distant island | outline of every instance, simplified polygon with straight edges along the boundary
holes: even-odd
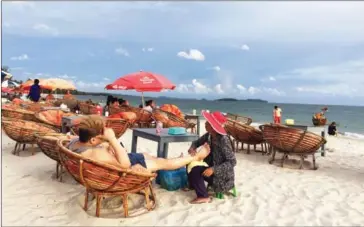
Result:
[[[223,99],[218,99],[213,101],[231,101],[229,102],[236,101],[242,101],[255,102],[268,103],[268,101],[260,99],[251,99],[241,100],[233,98],[221,98]]]

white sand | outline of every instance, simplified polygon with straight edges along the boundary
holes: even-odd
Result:
[[[95,204],[89,207],[87,214],[82,208],[84,192],[84,188],[76,183],[68,176],[63,177],[65,182],[61,183],[54,179],[55,171],[55,162],[40,152],[33,156],[27,151],[21,152],[19,157],[12,155],[11,151],[15,143],[3,134],[2,139],[2,193],[3,225],[55,225],[59,226],[70,225],[93,225],[112,226],[123,225],[130,226],[135,225],[139,226],[226,225],[232,226],[253,225],[294,225],[298,226],[307,225],[313,226],[322,225],[364,225],[364,141],[344,138],[329,138],[327,147],[333,152],[327,152],[326,157],[317,156],[318,170],[298,170],[287,168],[282,168],[268,164],[268,157],[253,153],[249,155],[241,152],[237,154],[236,181],[238,192],[238,198],[227,197],[223,200],[214,199],[211,204],[191,205],[187,202],[194,198],[194,192],[185,192],[181,191],[169,192],[155,185],[157,197],[157,206],[155,210],[137,217],[123,218],[119,199],[106,199],[102,206],[110,208],[101,210],[101,218],[95,218]],[[148,152],[155,156],[157,144],[143,139],[139,139],[138,152]],[[190,143],[170,144],[169,157],[177,156],[182,152],[186,153]],[[141,204],[143,200],[141,196],[131,196],[130,202],[130,210]],[[131,145],[131,132],[129,129],[122,140],[130,151]]]

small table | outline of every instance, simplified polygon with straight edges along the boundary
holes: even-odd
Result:
[[[131,151],[132,153],[136,153],[137,147],[137,141],[138,137],[140,137],[154,141],[159,143],[158,144],[157,153],[157,157],[167,158],[168,156],[168,147],[169,143],[176,142],[191,142],[196,140],[200,137],[198,135],[186,132],[188,133],[181,135],[172,135],[168,134],[168,129],[164,128],[162,130],[160,134],[158,135],[155,128],[135,128],[134,130],[133,128],[132,143],[132,147]]]
[[[200,135],[200,116],[198,115],[189,114],[185,114],[185,120],[196,120],[197,124],[197,135]]]

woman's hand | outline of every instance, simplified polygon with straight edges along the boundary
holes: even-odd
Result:
[[[210,167],[208,168],[203,172],[203,176],[208,177],[212,176],[214,172],[213,170],[214,169]]]

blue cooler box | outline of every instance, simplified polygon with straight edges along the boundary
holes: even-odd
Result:
[[[161,170],[157,172],[158,175],[156,179],[156,183],[160,185],[161,185],[161,187],[169,191],[173,191],[186,187],[188,182],[187,174],[185,166],[181,168],[176,170],[168,170],[170,171],[165,170]]]

